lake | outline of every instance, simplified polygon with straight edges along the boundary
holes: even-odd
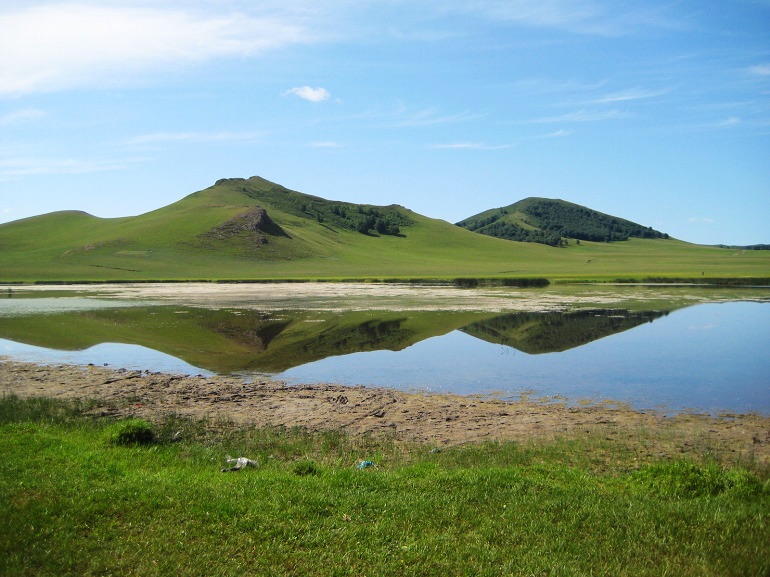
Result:
[[[300,284],[89,285],[70,287],[0,287],[0,356],[43,363],[106,364],[115,367],[196,374],[272,375],[291,383],[332,383],[390,387],[404,390],[518,398],[529,397],[574,403],[610,400],[628,404],[637,409],[690,410],[713,413],[770,412],[770,289],[718,289],[666,286],[561,286],[542,289],[489,288],[467,289],[439,286],[304,283]]]

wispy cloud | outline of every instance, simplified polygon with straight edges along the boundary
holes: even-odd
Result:
[[[19,157],[17,158],[8,158],[0,160],[0,177],[4,179],[35,175],[82,174],[107,171],[124,170],[144,159],[136,159],[84,160],[73,158],[51,158],[29,157]]]
[[[644,27],[675,29],[684,27],[684,23],[667,15],[665,10],[659,7],[646,7],[637,3],[617,2],[613,3],[594,0],[478,0],[471,2],[461,0],[446,1],[451,10],[479,14],[494,21],[536,28],[550,28],[577,34],[586,34],[608,36],[617,36],[627,34]]]
[[[596,29],[602,13],[599,5],[592,1],[576,0],[483,0],[478,2],[472,2],[467,5],[470,10],[477,10],[491,19],[519,23],[527,26],[557,28],[583,32]]]
[[[310,143],[310,147],[317,148],[338,148],[341,146],[337,142],[333,141],[318,141]]]
[[[562,129],[542,135],[538,136],[537,138],[547,139],[550,138],[562,138],[568,136],[572,134],[571,132],[563,129]]]
[[[319,103],[328,100],[331,96],[330,92],[324,88],[320,87],[313,88],[309,86],[298,87],[292,88],[284,92],[284,96],[293,95],[310,102]]]
[[[582,109],[580,110],[557,116],[535,119],[529,122],[536,123],[572,123],[593,122],[608,121],[626,118],[630,115],[626,112],[615,110],[594,111]]]
[[[43,111],[34,109],[25,109],[12,112],[0,117],[0,126],[12,126],[21,124],[25,124],[43,117],[47,114]]]
[[[742,123],[741,118],[736,116],[732,116],[716,123],[715,126],[724,128],[729,127],[737,126]]]
[[[770,64],[764,64],[760,65],[753,66],[749,68],[749,73],[760,76],[770,76]]]
[[[689,219],[688,217],[688,222],[695,223],[705,223],[709,224],[717,222],[713,219],[704,217],[690,217]]]
[[[458,150],[499,150],[509,148],[514,146],[510,144],[498,145],[491,145],[475,142],[458,142],[456,143],[438,144],[429,147],[433,149]]]
[[[313,36],[306,28],[286,17],[272,16],[254,17],[238,13],[210,13],[166,7],[152,8],[106,3],[60,2],[0,12],[0,94],[19,94],[66,89],[82,86],[121,85],[150,70],[165,70],[173,66],[200,62],[224,56],[248,56],[295,44],[313,41]]]
[[[241,142],[257,140],[263,136],[263,133],[255,132],[158,132],[136,136],[125,142],[129,145],[144,145],[175,142],[182,143]]]
[[[394,113],[390,114],[391,120],[386,122],[385,126],[394,128],[432,126],[461,123],[476,120],[484,117],[484,114],[469,112],[462,112],[451,114],[443,114],[439,111],[432,108],[417,110],[411,110],[402,104]]]
[[[651,90],[638,88],[635,88],[607,94],[593,102],[600,104],[605,104],[619,102],[625,102],[652,98],[666,94],[669,90]]]
[[[395,107],[372,109],[349,115],[330,117],[323,122],[352,122],[360,124],[365,124],[371,127],[390,129],[395,128],[426,127],[448,125],[469,122],[485,118],[487,114],[467,111],[452,113],[446,113],[436,108],[430,107],[419,108],[400,101]]]
[[[741,117],[737,116],[729,116],[729,117],[681,126],[679,128],[689,131],[696,132],[707,132],[733,129],[742,126],[748,125],[750,123],[744,123]],[[761,123],[754,126],[761,128]]]

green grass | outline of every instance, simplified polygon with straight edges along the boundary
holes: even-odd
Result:
[[[399,207],[382,208],[399,214],[411,224],[402,227],[400,236],[363,234],[315,218],[298,210],[300,203],[328,208],[329,201],[296,193],[259,179],[225,181],[156,211],[134,217],[103,219],[77,212],[60,212],[0,225],[0,282],[66,281],[324,279],[379,279],[530,278],[612,280],[619,278],[766,278],[770,276],[770,251],[750,251],[694,245],[676,240],[632,240],[614,243],[572,242],[566,249],[502,240],[474,233],[444,221],[428,218]],[[246,234],[223,241],[212,240],[205,234],[236,215],[260,205],[289,236],[270,236],[267,244],[257,246]]]
[[[156,441],[150,445],[120,446],[110,442],[115,422],[87,416],[88,404],[68,405],[45,399],[25,400],[8,397],[0,400],[0,517],[0,575],[503,575],[767,575],[770,570],[770,494],[765,471],[722,467],[714,461],[645,462],[629,448],[594,439],[528,445],[486,444],[433,452],[425,445],[403,446],[384,439],[351,438],[339,433],[312,435],[299,430],[237,429],[222,423],[215,429],[171,416],[153,425]],[[234,473],[221,473],[227,455],[257,459],[261,466]],[[360,471],[355,465],[365,458],[376,465]]]

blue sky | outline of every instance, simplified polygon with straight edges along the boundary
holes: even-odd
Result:
[[[0,223],[67,208],[106,217],[136,215],[169,204],[224,177],[261,176],[290,188],[331,199],[373,204],[400,204],[423,214],[452,222],[530,196],[560,198],[648,225],[685,240],[704,244],[770,243],[770,0],[466,0],[416,1],[388,0],[108,0],[75,2],[3,0],[0,13]]]

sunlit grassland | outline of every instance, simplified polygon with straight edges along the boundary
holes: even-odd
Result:
[[[400,208],[414,223],[403,228],[401,236],[363,234],[286,212],[285,206],[261,202],[289,236],[274,236],[261,246],[245,238],[235,237],[221,243],[205,236],[207,232],[258,202],[228,184],[198,192],[162,209],[134,217],[103,219],[77,212],[62,212],[0,225],[0,282],[170,280],[251,280],[284,279],[313,280],[376,279],[530,278],[543,276],[552,280],[599,280],[663,278],[708,279],[723,278],[767,278],[770,274],[770,251],[749,251],[694,245],[676,240],[632,240],[612,243],[573,242],[562,248],[501,240],[473,233],[444,221],[431,219]]]
[[[765,575],[770,569],[770,493],[766,471],[756,469],[747,455],[743,464],[727,466],[702,455],[671,463],[640,454],[627,445],[588,435],[581,440],[475,445],[432,452],[430,446],[397,444],[387,439],[351,438],[339,433],[308,434],[298,430],[235,429],[222,422],[215,432],[196,422],[170,416],[152,426],[157,440],[148,446],[118,446],[109,443],[112,421],[84,416],[87,405],[65,405],[54,401],[5,398],[0,403],[0,515],[0,574],[9,575],[183,574],[188,575],[498,575],[505,574],[612,575]],[[221,473],[227,456],[249,456],[260,464],[236,473]],[[375,466],[359,470],[359,461],[370,460]]]

